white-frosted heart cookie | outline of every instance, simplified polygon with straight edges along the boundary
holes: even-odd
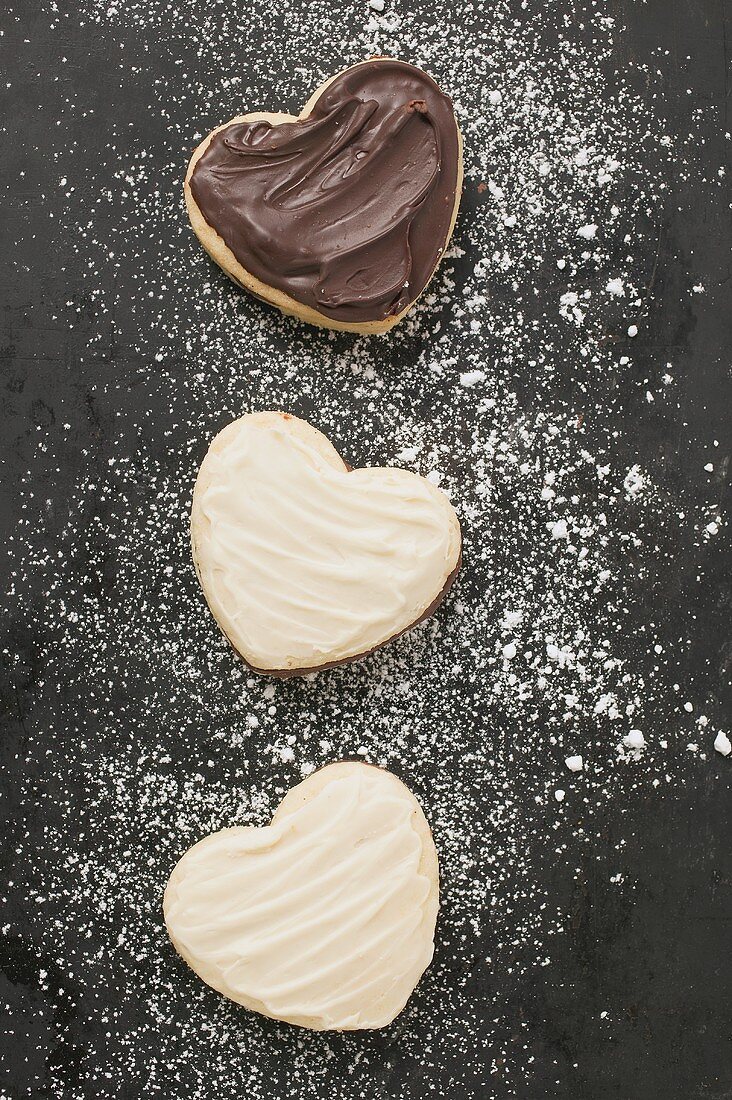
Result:
[[[359,762],[339,762],[317,771],[287,794],[268,827],[234,827],[212,834],[192,847],[173,869],[164,896],[164,918],[175,949],[205,982],[232,1000],[267,1016],[316,1030],[372,1029],[387,1026],[402,1010],[433,955],[438,898],[438,861],[429,826],[415,797],[393,773]]]
[[[193,496],[191,527],[193,556],[206,599],[217,622],[231,644],[255,671],[279,675],[301,674],[350,661],[373,651],[431,614],[447,592],[461,561],[461,534],[457,516],[444,492],[413,472],[391,468],[350,469],[324,435],[302,420],[279,412],[248,414],[228,425],[213,441],[200,469]]]

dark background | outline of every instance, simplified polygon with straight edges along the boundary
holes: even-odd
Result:
[[[510,969],[490,933],[482,951],[503,961],[488,972],[461,967],[459,939],[446,918],[450,953],[437,986],[427,985],[425,1013],[439,1017],[441,991],[460,980],[467,999],[486,1006],[483,1044],[479,1013],[441,1038],[437,1053],[424,1058],[411,1030],[364,1038],[364,1075],[352,1078],[361,1040],[335,1038],[319,1079],[313,1068],[326,1048],[267,1022],[245,1023],[196,985],[158,934],[140,967],[105,960],[106,945],[136,909],[100,910],[84,923],[63,892],[42,891],[44,881],[78,886],[73,865],[51,874],[56,838],[79,814],[78,851],[104,850],[103,830],[129,830],[136,845],[134,804],[117,814],[114,799],[87,804],[89,776],[102,773],[128,723],[138,755],[163,738],[146,692],[146,656],[125,651],[109,684],[95,684],[100,665],[88,669],[88,698],[75,702],[84,677],[84,654],[69,648],[67,682],[52,662],[69,640],[47,619],[56,559],[79,527],[77,485],[110,455],[168,454],[169,438],[196,462],[207,438],[237,407],[230,394],[192,440],[185,422],[191,396],[174,406],[165,382],[151,383],[138,338],[166,307],[118,294],[112,314],[84,269],[88,238],[124,235],[126,215],[91,201],[102,184],[92,161],[107,137],[124,160],[126,126],[149,150],[160,146],[160,176],[173,175],[189,142],[191,103],[170,100],[170,120],[147,111],[146,81],[176,79],[165,31],[123,30],[105,38],[94,23],[75,27],[67,9],[62,32],[47,32],[48,15],[30,4],[6,12],[1,65],[12,83],[4,98],[2,300],[2,515],[8,552],[1,566],[5,594],[2,773],[7,839],[2,852],[3,877],[12,882],[2,929],[0,991],[10,1008],[1,1049],[4,1096],[322,1096],[429,1097],[575,1097],[579,1100],[720,1100],[732,1097],[732,762],[711,751],[714,731],[730,721],[730,560],[726,531],[705,543],[658,520],[658,564],[642,569],[630,599],[630,635],[651,619],[674,656],[643,725],[647,740],[673,735],[662,693],[687,684],[710,726],[683,738],[703,743],[704,763],[681,748],[666,795],[630,777],[592,812],[592,844],[568,859],[547,859],[543,826],[528,818],[525,855],[544,895],[567,922],[551,944],[551,966]],[[608,88],[619,71],[673,133],[694,138],[686,155],[696,170],[672,177],[656,240],[641,261],[647,268],[646,328],[633,349],[633,388],[671,359],[682,381],[677,401],[660,412],[627,396],[614,397],[624,455],[655,471],[667,509],[691,513],[702,504],[723,510],[729,499],[731,277],[729,191],[718,175],[729,162],[729,62],[732,10],[725,0],[607,4],[624,29],[607,70]],[[63,585],[79,610],[89,591],[105,603],[105,644],[115,646],[131,615],[108,539],[130,512],[93,493],[89,499],[89,532]],[[77,227],[64,208],[65,239],[46,227],[57,183],[55,120],[75,97],[96,119],[62,134],[81,151],[91,132],[85,215]],[[100,275],[102,289],[160,283],[165,278],[142,243]],[[357,720],[346,696],[367,699],[361,671],[337,679],[326,706]],[[133,996],[137,980],[172,988],[169,1013],[150,1023],[145,1004]],[[130,509],[155,510],[161,486],[143,470],[124,489]],[[314,695],[292,687],[289,717],[306,704],[322,733],[330,726]],[[577,376],[569,363],[554,381],[556,400],[577,403]],[[401,756],[401,770],[423,796],[439,777],[418,761],[409,770]],[[186,1030],[188,1006],[178,989],[195,1002],[196,1021],[216,1015],[225,1033]],[[193,740],[184,738],[168,772],[197,770]],[[203,686],[181,708],[203,726],[211,703]],[[418,339],[394,344],[387,370],[395,371],[420,349]],[[91,943],[89,969],[66,967],[55,958],[74,959],[76,939]],[[227,820],[234,801],[192,825],[190,837]],[[619,844],[632,891],[609,886]],[[251,745],[251,786],[267,783],[269,766]],[[46,851],[48,878],[35,880],[27,865],[32,851]],[[178,212],[166,229],[193,256],[193,246]],[[141,618],[164,616],[152,584]],[[582,22],[582,6],[556,4],[576,30]],[[718,440],[714,479],[703,474],[712,438]],[[481,201],[471,191],[463,202],[463,226]],[[194,72],[200,52],[192,34],[185,57]],[[641,650],[638,671],[652,676],[653,655]],[[169,308],[193,315],[194,305],[181,294]],[[299,778],[281,767],[275,793]],[[688,297],[690,269],[707,293]],[[59,448],[60,424],[73,424],[73,439]],[[174,695],[177,681],[160,676],[154,687]],[[533,17],[532,8],[516,5],[517,26]],[[250,1029],[236,1048],[225,1045],[240,1026]],[[185,574],[185,600],[196,601],[195,582]],[[184,539],[169,551],[184,570]],[[290,83],[287,72],[270,76],[278,91]],[[318,401],[304,396],[296,411],[312,412]],[[175,148],[163,147],[169,127],[177,127]],[[230,293],[212,269],[214,294]],[[356,458],[369,462],[368,432]],[[161,563],[151,556],[140,563],[152,574]],[[184,525],[186,501],[170,506]],[[532,379],[517,381],[528,404]],[[236,306],[260,319],[256,302]],[[223,765],[221,780],[241,775]],[[207,621],[198,638],[211,645]],[[336,42],[329,69],[340,67]],[[144,840],[153,856],[158,838]]]

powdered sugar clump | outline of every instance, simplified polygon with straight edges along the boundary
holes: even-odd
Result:
[[[719,731],[716,736],[714,742],[714,750],[723,756],[729,756],[732,752],[732,743],[728,735],[723,731]]]

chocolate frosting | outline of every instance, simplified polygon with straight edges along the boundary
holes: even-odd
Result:
[[[387,59],[362,63],[341,73],[326,87],[306,119],[272,126],[268,121],[235,122],[217,132],[196,165],[190,181],[191,194],[208,224],[220,235],[241,265],[258,279],[335,320],[362,323],[396,315],[417,298],[429,280],[447,243],[456,197],[459,166],[459,138],[451,102],[426,73],[406,63]]]

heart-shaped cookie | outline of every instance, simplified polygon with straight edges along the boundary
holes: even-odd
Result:
[[[234,648],[255,671],[282,675],[307,673],[364,656],[432,614],[446,593],[460,565],[461,535],[457,516],[444,492],[413,472],[391,468],[350,469],[324,435],[305,422],[282,412],[247,414],[229,425],[215,438],[201,466],[194,491],[191,518],[192,551],[197,571],[211,611]]]
[[[412,65],[385,57],[360,63],[332,77],[316,91],[298,117],[275,112],[241,115],[210,133],[192,155],[183,189],[192,225],[204,248],[233,280],[262,299],[306,321],[326,327],[373,333],[386,331],[402,318],[428,284],[451,237],[462,186],[462,141],[451,103],[427,74]]]
[[[286,795],[268,827],[235,827],[216,832],[193,846],[173,869],[164,896],[164,918],[175,949],[205,982],[232,1000],[267,1016],[317,1030],[352,1030],[385,1027],[400,1013],[432,957],[438,901],[438,860],[429,827],[417,800],[393,773],[359,762],[340,762],[315,772]]]

